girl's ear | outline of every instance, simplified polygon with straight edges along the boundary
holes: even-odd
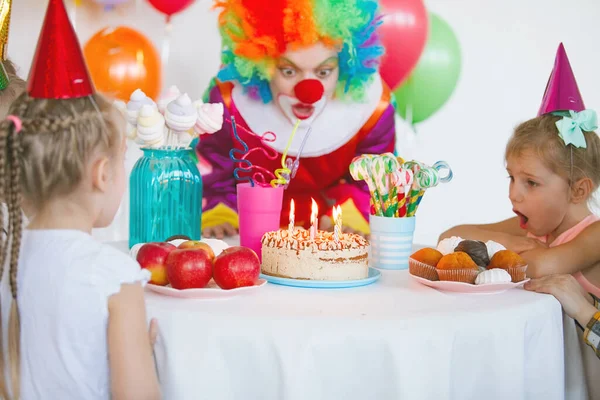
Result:
[[[593,193],[593,181],[589,178],[582,178],[574,183],[571,187],[571,202],[575,204],[580,204],[578,203],[586,202]]]
[[[109,186],[110,176],[110,169],[109,161],[108,157],[101,157],[96,159],[92,166],[92,187],[97,190],[103,193],[107,191]]]

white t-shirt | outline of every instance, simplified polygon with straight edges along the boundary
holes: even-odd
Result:
[[[107,339],[108,309],[108,298],[119,291],[122,283],[141,282],[145,284],[150,278],[149,271],[141,269],[138,263],[130,257],[116,249],[98,242],[90,235],[77,230],[25,230],[22,242],[18,274],[18,299],[21,321],[21,394],[23,400],[42,399],[110,399],[110,386]]]

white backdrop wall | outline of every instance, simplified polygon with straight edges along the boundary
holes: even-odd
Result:
[[[448,161],[453,169],[455,178],[451,183],[428,191],[419,209],[415,242],[432,244],[444,229],[452,225],[469,222],[478,223],[491,222],[512,216],[507,194],[508,182],[504,168],[503,155],[504,146],[514,126],[536,114],[553,62],[556,49],[560,41],[564,42],[587,107],[600,109],[600,32],[597,26],[600,21],[600,0],[588,0],[426,0],[427,7],[450,23],[459,39],[462,48],[463,66],[459,83],[452,97],[440,111],[416,127],[416,134],[399,125],[398,149],[402,156],[432,163],[441,159]],[[217,13],[211,10],[211,0],[198,0],[189,9],[173,18],[170,60],[163,82],[163,87],[174,84],[195,98],[199,98],[218,68],[220,41],[217,30]],[[129,4],[107,13],[88,0],[83,0],[85,4],[76,10],[76,29],[82,45],[96,32],[106,26],[126,25],[141,31],[152,40],[160,51],[164,30],[164,17],[143,0],[131,0]],[[19,65],[22,76],[27,76],[46,6],[47,0],[14,0],[9,49],[9,55]],[[73,3],[66,0],[72,11]]]

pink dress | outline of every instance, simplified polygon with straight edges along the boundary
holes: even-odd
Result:
[[[593,214],[588,216],[571,228],[559,235],[548,247],[554,247],[569,242],[590,225],[595,222],[600,221],[600,217]],[[600,288],[594,285],[579,271],[573,274],[573,276],[587,292],[591,293],[600,298]],[[536,237],[528,233],[528,237],[534,237],[545,243],[547,242],[547,237]]]

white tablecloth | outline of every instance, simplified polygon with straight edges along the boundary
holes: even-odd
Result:
[[[563,339],[563,316],[559,303],[552,297],[518,289],[499,294],[467,295],[444,293],[421,285],[411,279],[407,271],[382,271],[382,278],[374,284],[361,288],[327,290],[296,288],[268,284],[253,293],[225,300],[183,300],[147,293],[148,316],[158,318],[160,334],[155,348],[160,379],[165,399],[255,400],[364,400],[411,399],[454,400],[585,399],[585,384],[582,375],[577,373],[582,358],[575,351],[565,359],[564,347],[577,348],[577,332],[569,319],[564,332],[572,332]]]

